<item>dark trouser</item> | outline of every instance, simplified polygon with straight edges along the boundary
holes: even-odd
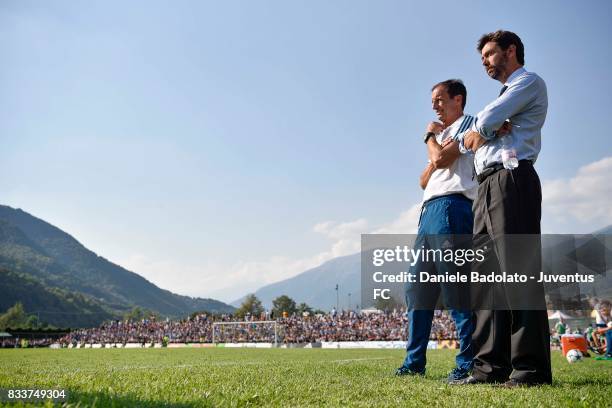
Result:
[[[521,310],[512,307],[517,300],[510,299],[518,293],[517,288],[510,289],[502,284],[501,295],[509,306],[500,310],[499,303],[487,310],[476,310],[476,326],[473,335],[473,344],[475,351],[473,374],[475,378],[483,381],[498,382],[505,381],[510,377],[519,381],[535,383],[552,383],[550,356],[549,326],[545,306],[538,310]],[[513,171],[502,169],[487,177],[479,186],[477,199],[474,204],[474,219],[475,249],[486,244],[482,237],[496,238],[494,248],[486,251],[486,259],[480,264],[474,264],[474,270],[488,270],[492,267],[499,271],[517,272],[522,273],[521,264],[526,258],[530,263],[529,268],[540,268],[541,262],[539,246],[529,256],[512,250],[512,246],[503,244],[503,236],[507,234],[535,234],[539,243],[541,208],[541,188],[539,178],[530,162],[521,161],[520,166]],[[540,298],[544,305],[543,289],[539,287],[531,287],[529,297],[533,304],[533,296]],[[498,287],[496,295],[501,293]]]

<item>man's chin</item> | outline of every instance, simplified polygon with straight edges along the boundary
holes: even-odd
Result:
[[[487,74],[493,79],[497,80],[499,77],[500,76],[498,71],[496,70],[492,70],[494,71],[488,71]]]

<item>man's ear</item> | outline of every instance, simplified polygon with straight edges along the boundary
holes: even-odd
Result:
[[[462,105],[463,97],[462,95],[458,94],[459,95],[455,95],[453,98],[454,101],[461,106]]]
[[[512,44],[510,45],[509,45],[506,51],[506,55],[509,57],[510,57],[514,56],[516,59],[516,45]]]

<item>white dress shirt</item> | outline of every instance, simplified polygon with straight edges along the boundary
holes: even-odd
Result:
[[[485,168],[502,162],[501,153],[502,145],[501,138],[497,136],[496,132],[508,118],[512,122],[512,127],[510,134],[512,138],[512,147],[516,150],[518,160],[529,160],[535,163],[541,148],[541,130],[545,120],[548,105],[546,84],[543,79],[536,74],[525,70],[521,67],[513,72],[504,85],[508,87],[502,94],[478,113],[472,130],[476,131],[488,141],[476,151],[474,161],[476,173],[480,174]],[[462,153],[467,152],[463,144],[459,147]]]

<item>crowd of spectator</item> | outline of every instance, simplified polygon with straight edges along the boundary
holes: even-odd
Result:
[[[14,337],[2,338],[0,341],[0,348],[29,348],[48,347],[52,344],[57,342],[57,339],[52,337],[40,338],[25,338],[16,336],[18,337]]]
[[[65,346],[82,347],[87,344],[118,345],[137,342],[143,346],[147,345],[175,343],[234,343],[249,342],[306,343],[344,341],[404,341],[407,336],[407,318],[404,310],[395,310],[388,312],[367,312],[347,311],[337,312],[333,310],[327,314],[295,314],[272,318],[268,312],[258,316],[247,315],[243,320],[230,315],[220,315],[198,314],[183,320],[171,320],[143,319],[138,321],[124,320],[117,320],[106,322],[96,328],[77,329],[58,339],[54,337],[36,338],[4,337],[0,338],[0,348],[27,347],[47,347],[55,343]],[[563,334],[570,333],[581,334],[590,339],[595,326],[602,326],[602,322],[609,324],[610,316],[609,308],[598,312],[597,324],[588,327],[584,332],[578,328],[571,330],[563,320],[558,321],[551,331],[551,344],[554,348],[560,346],[560,339]],[[444,311],[435,311],[430,334],[430,340],[457,340],[455,326],[449,314]]]
[[[164,343],[204,343],[219,342],[269,342],[288,343],[308,343],[326,341],[389,341],[406,339],[406,314],[399,309],[386,313],[367,313],[351,311],[344,311],[337,313],[307,315],[295,314],[274,319],[275,324],[270,322],[270,315],[248,316],[243,319],[236,319],[230,315],[214,316],[202,314],[181,321],[146,319],[139,321],[110,321],[96,328],[74,330],[59,341],[64,345],[72,344],[74,346],[92,343],[113,344],[139,343],[143,344]],[[456,339],[454,322],[446,312],[436,311],[431,332],[431,340],[447,340]],[[231,323],[235,324],[212,325],[216,322]]]
[[[345,312],[338,314],[317,315],[306,318],[294,315],[288,318],[282,318],[278,320],[282,329],[284,343],[301,343],[325,341],[383,341],[406,340],[406,333],[407,322],[406,314],[402,311],[395,310],[389,313],[367,313]],[[445,340],[456,339],[454,322],[447,313],[436,310],[430,336],[431,340]]]

